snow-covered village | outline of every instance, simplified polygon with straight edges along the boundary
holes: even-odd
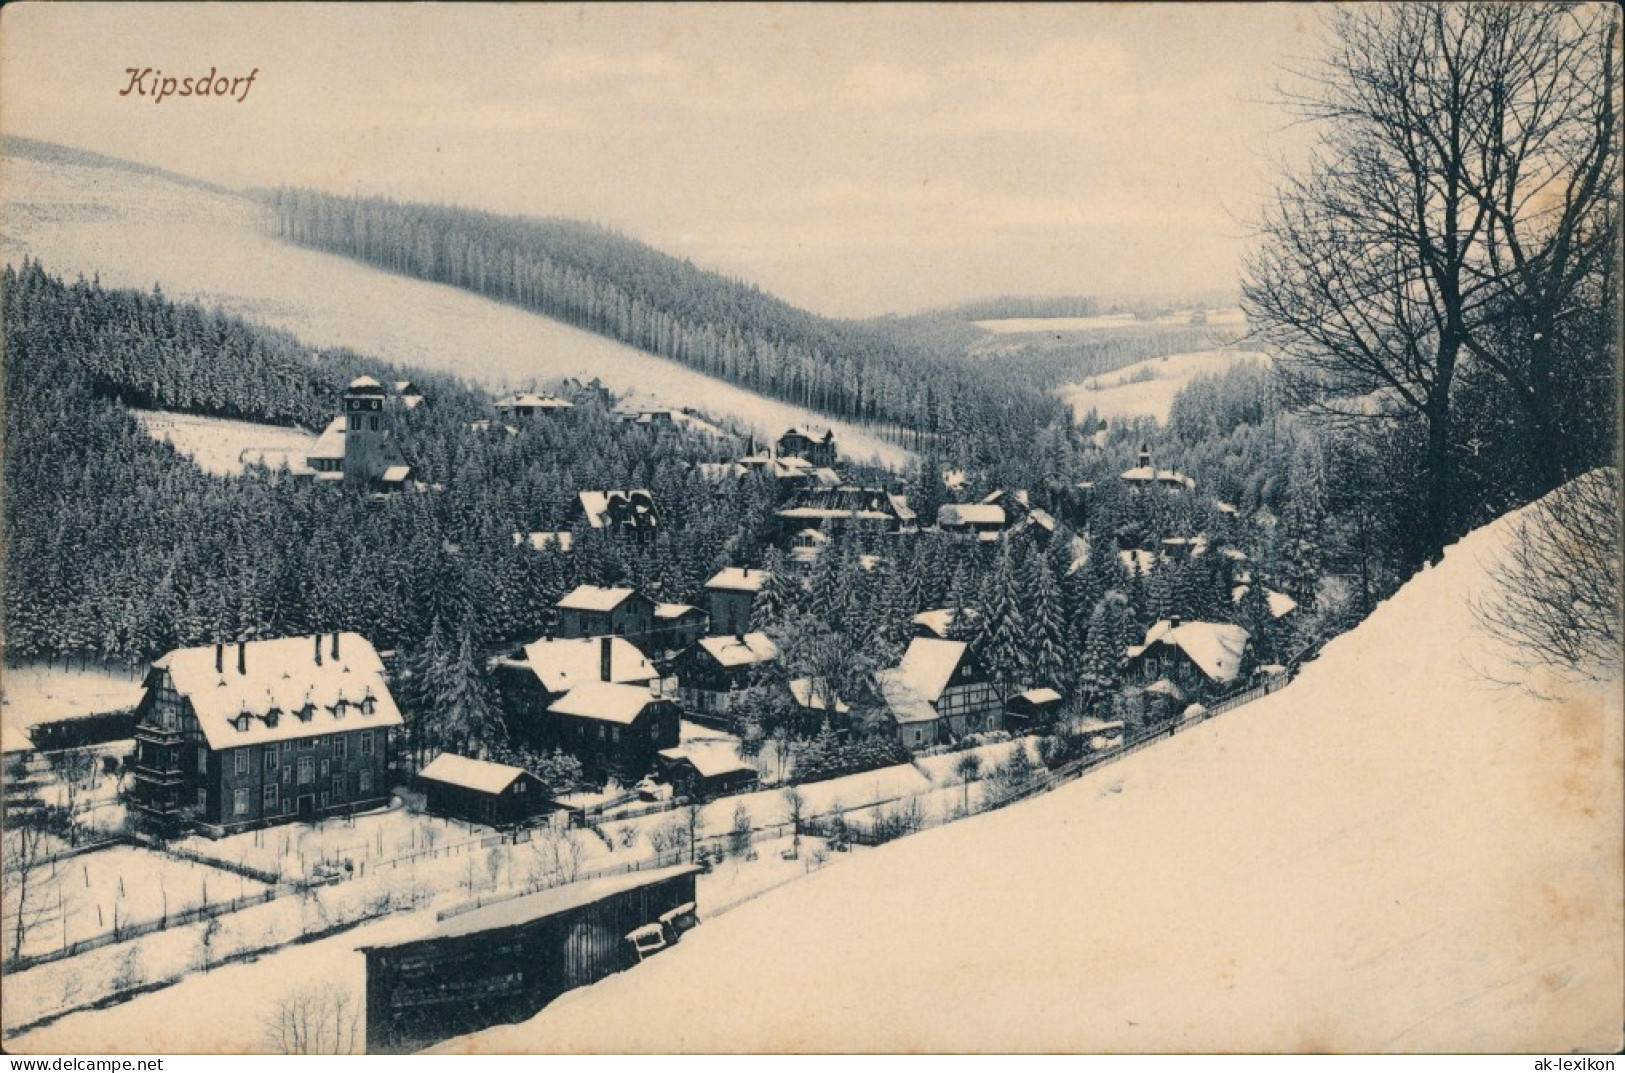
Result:
[[[1617,6],[1424,2],[1332,5],[329,7],[305,13],[354,59],[334,88],[296,85],[312,28],[268,6],[23,6],[1,32],[4,390],[3,676],[0,680],[0,1045],[8,1054],[957,1053],[1615,1053],[1625,1042],[1625,803],[1620,630],[1620,156]],[[102,86],[161,36],[166,63],[259,72],[250,98],[207,104]],[[432,53],[468,75],[407,90],[384,72]]]

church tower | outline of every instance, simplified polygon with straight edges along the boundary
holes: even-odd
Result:
[[[343,480],[346,487],[369,488],[381,479],[391,464],[389,433],[385,416],[385,391],[379,382],[370,376],[360,376],[350,384],[343,395],[344,437]]]

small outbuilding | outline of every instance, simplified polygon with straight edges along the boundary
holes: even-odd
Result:
[[[525,822],[547,809],[546,788],[535,776],[520,768],[449,753],[443,753],[419,772],[418,780],[426,794],[428,811],[435,815],[495,826],[508,826]]]
[[[661,773],[680,793],[691,799],[709,799],[726,794],[741,792],[754,787],[759,777],[756,769],[727,748],[676,748],[661,750],[658,755]]]
[[[1043,728],[1054,724],[1059,716],[1063,702],[1062,694],[1048,687],[1031,689],[1011,697],[1006,702],[1005,714],[1007,727],[1014,734]]]

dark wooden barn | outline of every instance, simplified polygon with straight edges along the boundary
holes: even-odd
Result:
[[[500,827],[524,823],[547,808],[545,786],[534,776],[523,769],[444,752],[419,772],[418,781],[426,795],[428,811],[432,814]]]
[[[411,1052],[454,1036],[531,1017],[560,994],[636,964],[642,955],[629,936],[659,924],[675,942],[680,920],[694,918],[696,866],[681,866],[591,880],[490,905],[441,921],[431,933],[419,939],[362,948],[366,959],[367,1051],[374,1054]]]

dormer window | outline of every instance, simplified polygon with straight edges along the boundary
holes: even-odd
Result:
[[[360,706],[363,716],[370,716],[374,714],[375,710],[375,700],[370,694],[362,699]]]
[[[333,708],[333,712],[335,720],[341,720],[345,718],[349,704],[341,697],[335,704]]]
[[[278,724],[281,713],[278,708],[273,708],[268,711],[264,717],[265,725],[269,728],[275,728]]]
[[[242,713],[234,720],[236,729],[241,732],[245,732],[249,729],[250,721],[250,716],[246,713]]]
[[[307,702],[298,710],[298,716],[302,722],[310,722],[313,717],[315,709],[313,703]]]

